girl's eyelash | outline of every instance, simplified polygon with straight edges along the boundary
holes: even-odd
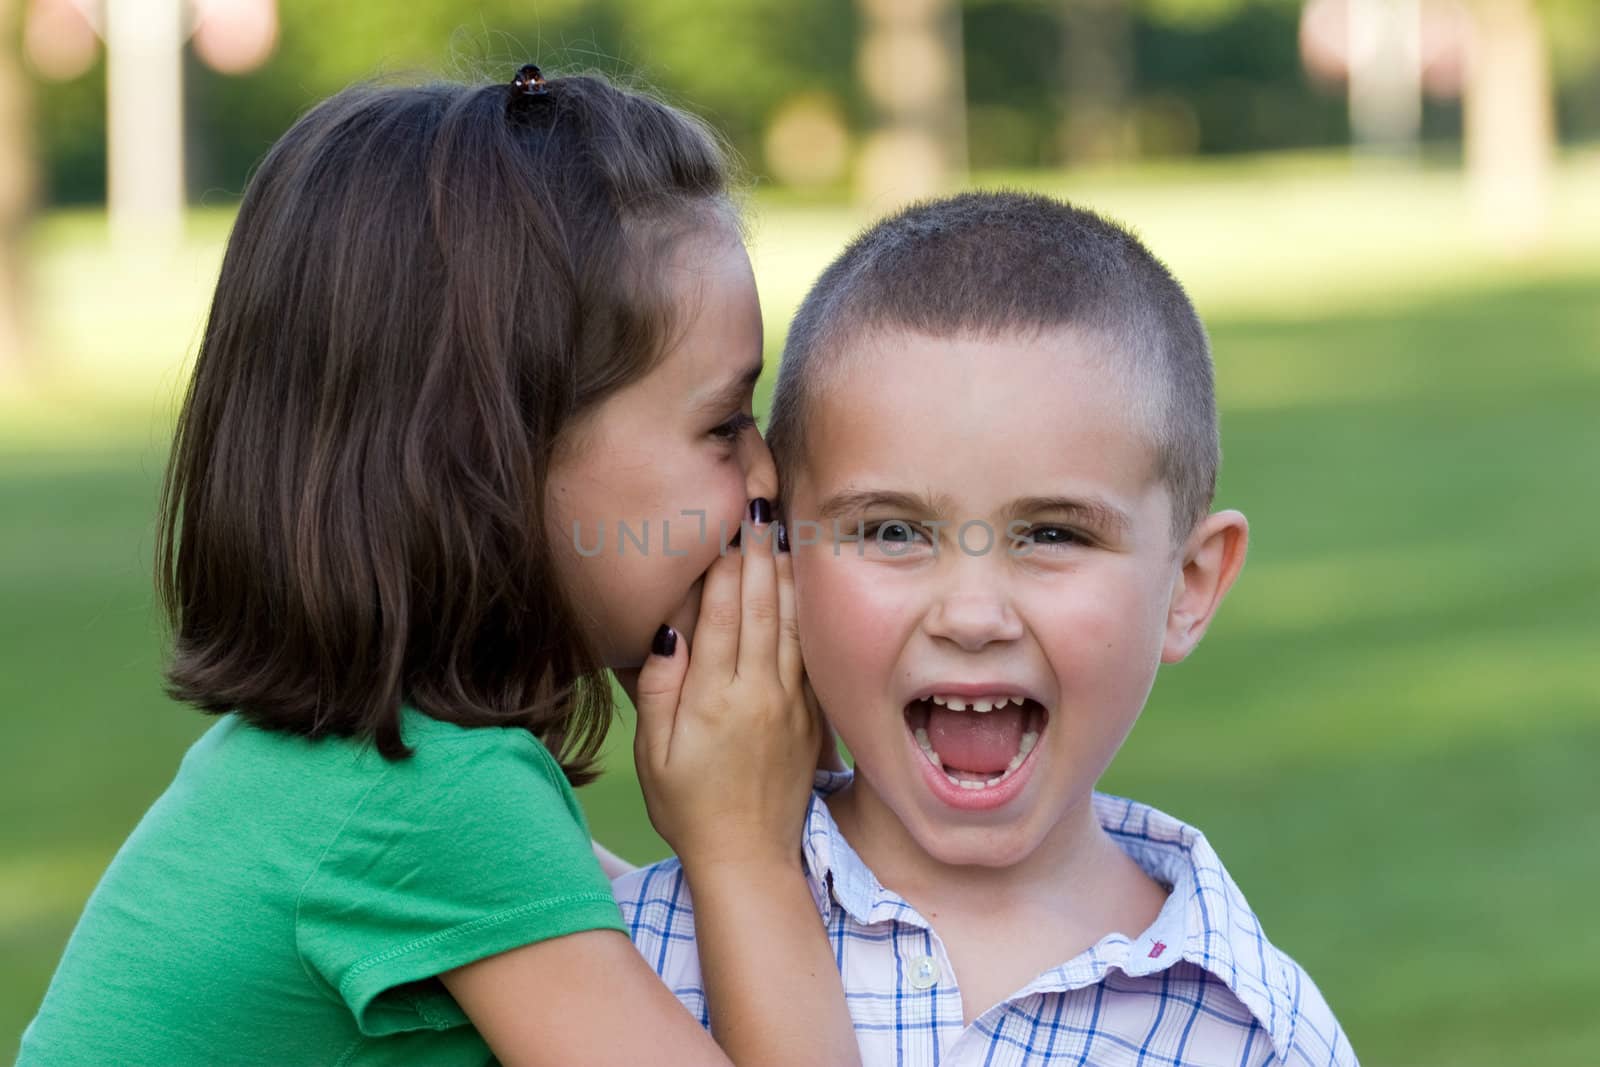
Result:
[[[757,422],[752,414],[740,412],[711,430],[712,435],[722,440],[730,442],[738,439],[746,430],[757,426]]]

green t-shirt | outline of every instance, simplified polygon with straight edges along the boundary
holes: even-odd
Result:
[[[440,972],[528,943],[587,929],[623,927],[608,884],[595,859],[577,800],[549,751],[525,729],[457,727],[406,709],[402,731],[415,756],[389,763],[368,745],[337,739],[316,741],[255,728],[234,715],[222,719],[189,750],[174,781],[121,848],[88,902],[36,1017],[23,1038],[18,1066],[270,1064],[274,1066],[492,1063],[490,1051],[436,977]]]

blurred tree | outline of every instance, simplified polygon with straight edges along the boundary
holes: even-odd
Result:
[[[1070,162],[1115,160],[1137,153],[1130,110],[1135,72],[1131,13],[1128,0],[1066,0],[1061,4],[1063,53],[1067,114],[1063,134],[1065,158]]]
[[[1347,103],[1320,90],[1304,73],[1295,44],[1303,0],[778,0],[411,0],[401,7],[384,0],[279,0],[279,47],[263,68],[240,78],[221,75],[185,51],[186,156],[190,199],[232,202],[251,167],[300,112],[331,92],[364,77],[437,73],[472,81],[499,81],[530,56],[558,74],[592,66],[704,115],[748,158],[755,173],[837,190],[841,172],[874,159],[879,139],[862,151],[868,135],[922,121],[949,153],[887,153],[891,171],[923,180],[950,160],[991,169],[1053,165],[1069,154],[1072,142],[1148,154],[1232,152],[1342,143],[1349,137]],[[35,124],[50,200],[88,202],[104,197],[105,107],[102,66],[36,96]],[[1567,129],[1600,135],[1600,106],[1582,98],[1600,71],[1596,0],[1535,0],[1574,28],[1553,35]],[[928,70],[943,69],[944,104],[924,112],[898,109]],[[1455,104],[1430,100],[1424,108],[1425,136],[1454,140],[1462,126]],[[891,39],[923,44],[872,44],[879,5],[891,18]],[[940,30],[930,39],[904,30],[902,19],[930,19]],[[1062,136],[1074,114],[1088,130],[1114,131],[1106,136]],[[946,58],[931,65],[905,59],[919,49]],[[1122,46],[1092,47],[1097,32]]]
[[[1295,45],[1300,0],[964,0],[969,105],[969,136],[974,166],[1031,166],[1121,157],[1245,151],[1340,143],[1348,132],[1345,112],[1302,76]]]
[[[868,135],[858,165],[858,196],[874,211],[887,211],[905,201],[938,193],[951,181],[964,175],[966,168],[966,132],[964,67],[960,3],[956,0],[859,0],[863,31],[857,58],[858,75],[873,110],[874,127]]]
[[[1144,10],[1157,20],[1186,24],[1205,24],[1236,15],[1248,7],[1300,8],[1322,33],[1330,30],[1340,38],[1343,54],[1349,126],[1352,139],[1358,149],[1409,154],[1416,150],[1422,130],[1423,87],[1421,63],[1422,0],[1140,0]]]
[[[1239,152],[1338,144],[1349,139],[1348,119],[1344,105],[1319,92],[1304,76],[1295,45],[1299,16],[1299,0],[1135,0],[1135,45],[1141,151]]]
[[[1418,148],[1422,125],[1423,80],[1422,73],[1422,0],[1348,0],[1347,27],[1349,38],[1348,102],[1353,139],[1358,149],[1368,152],[1412,156]]]
[[[0,385],[20,378],[25,365],[25,318],[21,296],[24,284],[22,247],[34,192],[33,156],[29,137],[28,102],[29,90],[20,70],[20,0],[0,0]]]
[[[179,0],[106,0],[103,31],[106,44],[108,117],[108,216],[112,236],[126,249],[171,248],[182,234],[184,198],[183,125],[181,81],[185,13]]]
[[[1532,241],[1543,227],[1548,209],[1549,177],[1555,146],[1554,93],[1543,11],[1538,0],[1470,0],[1474,23],[1464,96],[1464,138],[1467,166],[1480,224],[1505,245],[1516,247]],[[1558,7],[1564,0],[1552,0],[1548,7]]]
[[[967,138],[969,163],[975,169],[1052,166],[1062,157],[1062,130],[1067,112],[1063,51],[1062,0],[965,0],[962,29],[967,103]]]
[[[379,0],[277,0],[277,47],[268,61],[252,74],[235,78],[210,70],[189,55],[185,71],[185,104],[189,117],[190,193],[204,199],[219,189],[228,199],[240,193],[247,170],[306,108],[354,82],[377,77],[433,74],[472,80],[508,80],[517,65],[535,57],[543,63],[559,44],[579,35],[571,16],[589,6],[581,0],[543,0],[535,6],[520,0],[408,0],[402,10]],[[600,30],[611,30],[601,14]]]
[[[1158,20],[1196,25],[1216,24],[1238,13],[1240,9],[1260,0],[1135,0],[1142,10]],[[1298,0],[1270,0],[1270,2],[1294,3]]]
[[[78,79],[92,69],[105,41],[105,157],[109,229],[119,245],[143,252],[173,246],[182,232],[185,202],[183,75],[184,41],[192,36],[196,50],[211,67],[228,74],[245,73],[260,65],[272,50],[276,29],[276,0],[30,0],[23,36],[30,65],[44,79],[60,82]]]
[[[771,119],[797,101],[812,99],[856,122],[866,117],[852,71],[860,27],[854,0],[650,0],[611,0],[615,5],[614,47],[623,47],[622,70],[641,72],[650,84],[678,104],[706,116],[741,149],[754,154]]]
[[[1010,124],[1029,110],[1037,121],[1044,107],[1022,108],[1015,97],[1018,90],[1058,105],[1050,108],[1055,124],[1049,162],[1087,163],[1114,160],[1138,153],[1135,116],[1137,70],[1135,42],[1136,0],[965,0],[967,22],[980,51],[968,47],[968,64],[982,76],[978,114],[973,122]],[[1055,81],[1047,86],[1021,81],[1039,73],[1034,53],[1042,42],[1054,53],[1047,65]],[[983,157],[991,155],[994,141],[1018,143],[1020,131],[1003,131],[999,138],[986,129],[973,129]],[[982,97],[1011,98],[1005,111],[998,111]],[[1036,24],[1039,15],[1049,19],[1049,27]]]
[[[1460,97],[1470,19],[1459,0],[1305,0],[1300,25],[1300,53],[1307,75],[1316,83],[1346,91],[1353,141],[1358,149],[1370,153],[1416,156],[1424,130],[1426,99],[1454,101]],[[1453,129],[1459,130],[1459,115],[1454,115]]]
[[[1474,192],[1480,222],[1504,241],[1521,244],[1538,234],[1547,211],[1549,173],[1556,143],[1556,85],[1552,76],[1546,19],[1581,9],[1593,10],[1593,0],[1465,0],[1475,23],[1464,89],[1463,137],[1469,182]],[[1371,64],[1365,75],[1353,63],[1350,98],[1357,126],[1373,128],[1402,121],[1412,129],[1413,105],[1409,100],[1403,110],[1382,96],[1398,92],[1420,94],[1420,79],[1393,77],[1394,55],[1383,64]],[[1152,15],[1178,20],[1215,19],[1250,3],[1301,3],[1305,0],[1139,0]],[[1378,11],[1378,4],[1410,10],[1412,0],[1349,0],[1353,30],[1365,21],[1376,26],[1386,20],[1399,22],[1395,10]]]
[[[755,164],[769,119],[802,94],[814,95],[853,126],[864,112],[851,68],[857,39],[854,0],[815,0],[801,5],[784,0],[540,0],[413,0],[401,16],[386,2],[354,0],[331,6],[320,0],[280,0],[280,40],[272,60],[255,76],[227,80],[192,63],[187,74],[195,193],[219,188],[236,195],[245,169],[306,106],[352,82],[372,77],[434,75],[470,81],[507,80],[517,65],[532,58],[557,75],[595,69],[622,82],[662,93],[668,100],[704,116]]]

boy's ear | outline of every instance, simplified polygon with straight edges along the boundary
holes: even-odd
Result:
[[[1181,550],[1181,569],[1174,582],[1161,661],[1175,664],[1188,656],[1204,634],[1223,598],[1235,580],[1245,561],[1248,538],[1248,524],[1243,513],[1227,509],[1207,516],[1192,533]]]

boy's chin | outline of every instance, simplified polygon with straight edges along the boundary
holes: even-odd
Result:
[[[945,866],[989,868],[998,869],[1013,867],[1027,860],[1038,848],[1042,835],[1031,832],[1025,825],[1007,828],[965,826],[959,827],[935,825],[915,827],[912,835],[923,852],[936,862]]]
[[[1049,835],[1050,821],[1040,809],[1036,789],[1029,788],[1010,803],[988,811],[963,811],[948,805],[930,789],[919,768],[897,768],[888,786],[857,759],[852,787],[832,805],[838,817],[840,800],[847,809],[868,805],[899,824],[901,848],[907,845],[938,865],[997,869],[1016,866],[1034,854]],[[856,818],[848,815],[840,822],[857,823]],[[870,844],[852,842],[859,849]],[[879,819],[869,819],[867,825],[879,823]]]

